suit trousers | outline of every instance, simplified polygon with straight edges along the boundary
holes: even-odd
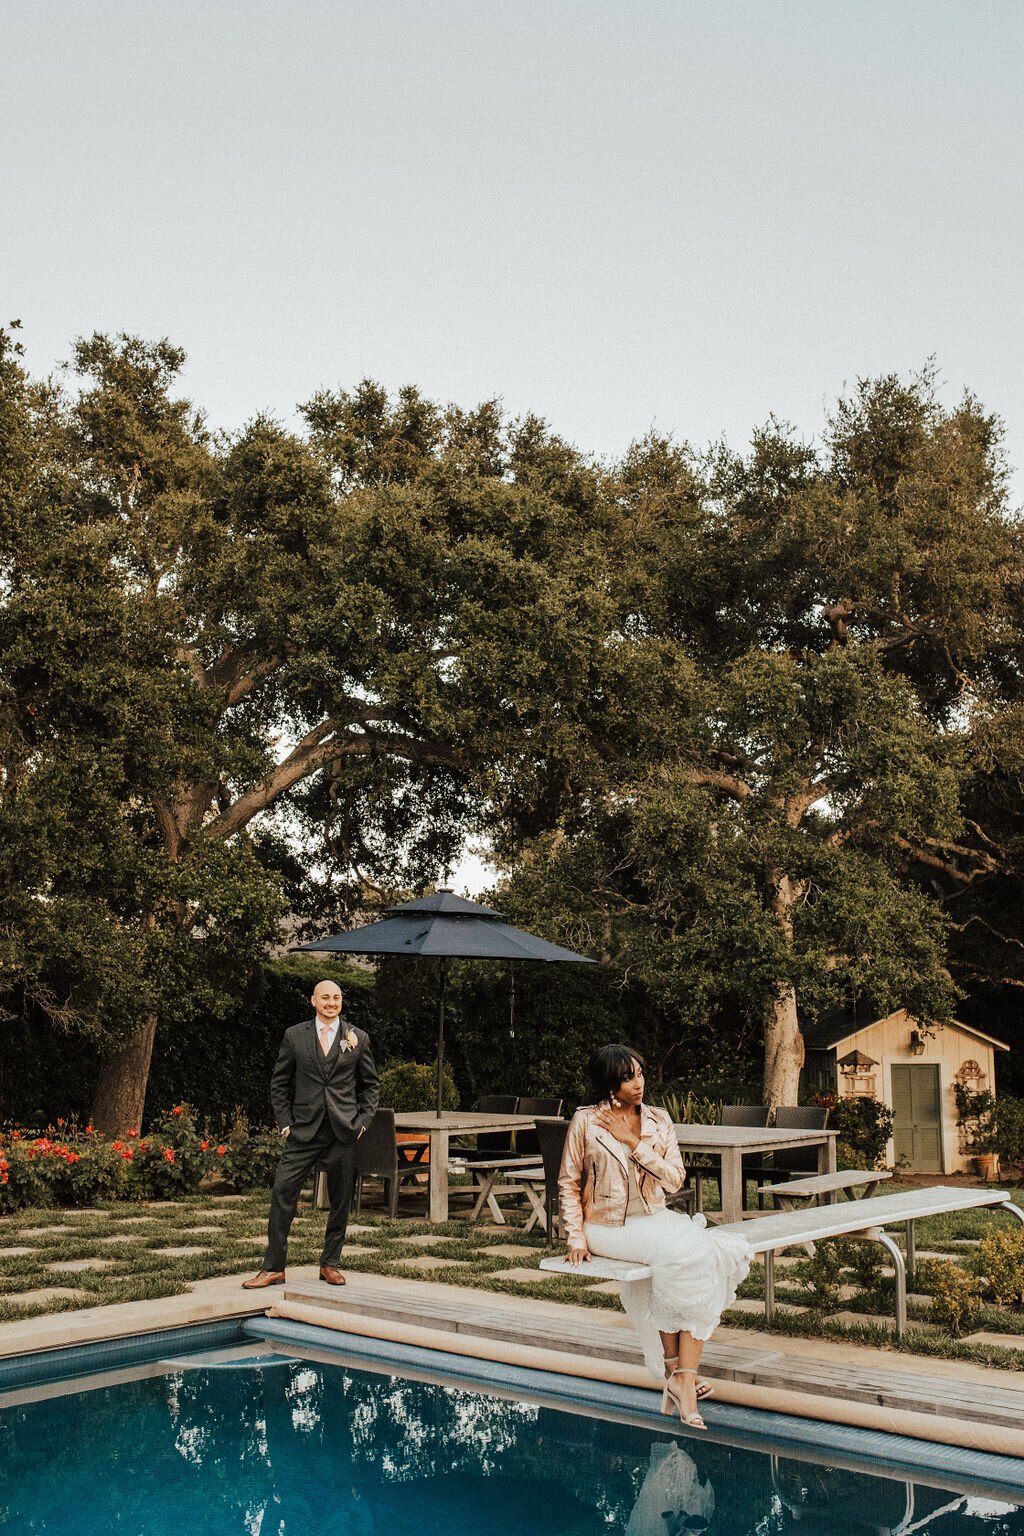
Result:
[[[295,1215],[300,1193],[308,1176],[317,1165],[322,1166],[326,1174],[330,1206],[320,1263],[324,1265],[337,1265],[341,1254],[354,1187],[356,1141],[342,1142],[336,1138],[326,1117],[312,1140],[298,1143],[287,1137],[274,1181],[268,1227],[268,1242],[263,1263],[264,1270],[279,1271],[285,1268],[289,1232]]]

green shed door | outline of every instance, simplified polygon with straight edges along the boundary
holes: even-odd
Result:
[[[915,1172],[943,1172],[940,1070],[938,1065],[893,1065],[891,1069],[894,1149],[897,1161],[903,1158],[908,1169]]]

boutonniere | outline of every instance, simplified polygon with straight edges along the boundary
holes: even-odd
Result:
[[[354,1050],[358,1044],[358,1038],[355,1032],[351,1029],[346,1032],[344,1039],[347,1048]]]

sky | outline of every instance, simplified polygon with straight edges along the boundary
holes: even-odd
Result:
[[[968,389],[1004,420],[1015,505],[1024,501],[1024,351],[1022,329],[1024,4],[1017,0],[349,0],[0,0],[5,55],[0,80],[0,322],[20,317],[28,367],[45,375],[93,330],[169,337],[189,353],[183,387],[216,427],[235,430],[261,410],[293,425],[296,406],[322,388],[351,388],[366,377],[467,406],[498,396],[512,415],[533,411],[582,449],[612,458],[652,427],[701,446],[724,437],[736,449],[771,415],[815,438],[836,399],[863,377],[917,372],[934,356],[947,405]]]

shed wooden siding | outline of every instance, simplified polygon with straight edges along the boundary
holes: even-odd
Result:
[[[994,1049],[989,1043],[955,1026],[937,1027],[929,1036],[904,1008],[888,1016],[850,1034],[832,1052],[838,1059],[857,1049],[879,1062],[876,1072],[878,1095],[889,1107],[893,1105],[892,1065],[939,1064],[943,1123],[943,1166],[938,1172],[968,1171],[969,1162],[960,1149],[953,1087],[959,1071],[967,1060],[977,1061],[983,1076],[971,1086],[994,1090]],[[921,1031],[925,1049],[919,1056],[911,1055],[909,1048],[910,1032],[916,1028]],[[887,1146],[886,1159],[891,1166],[896,1156],[891,1140]],[[837,1073],[839,1092],[843,1087],[843,1073]]]

